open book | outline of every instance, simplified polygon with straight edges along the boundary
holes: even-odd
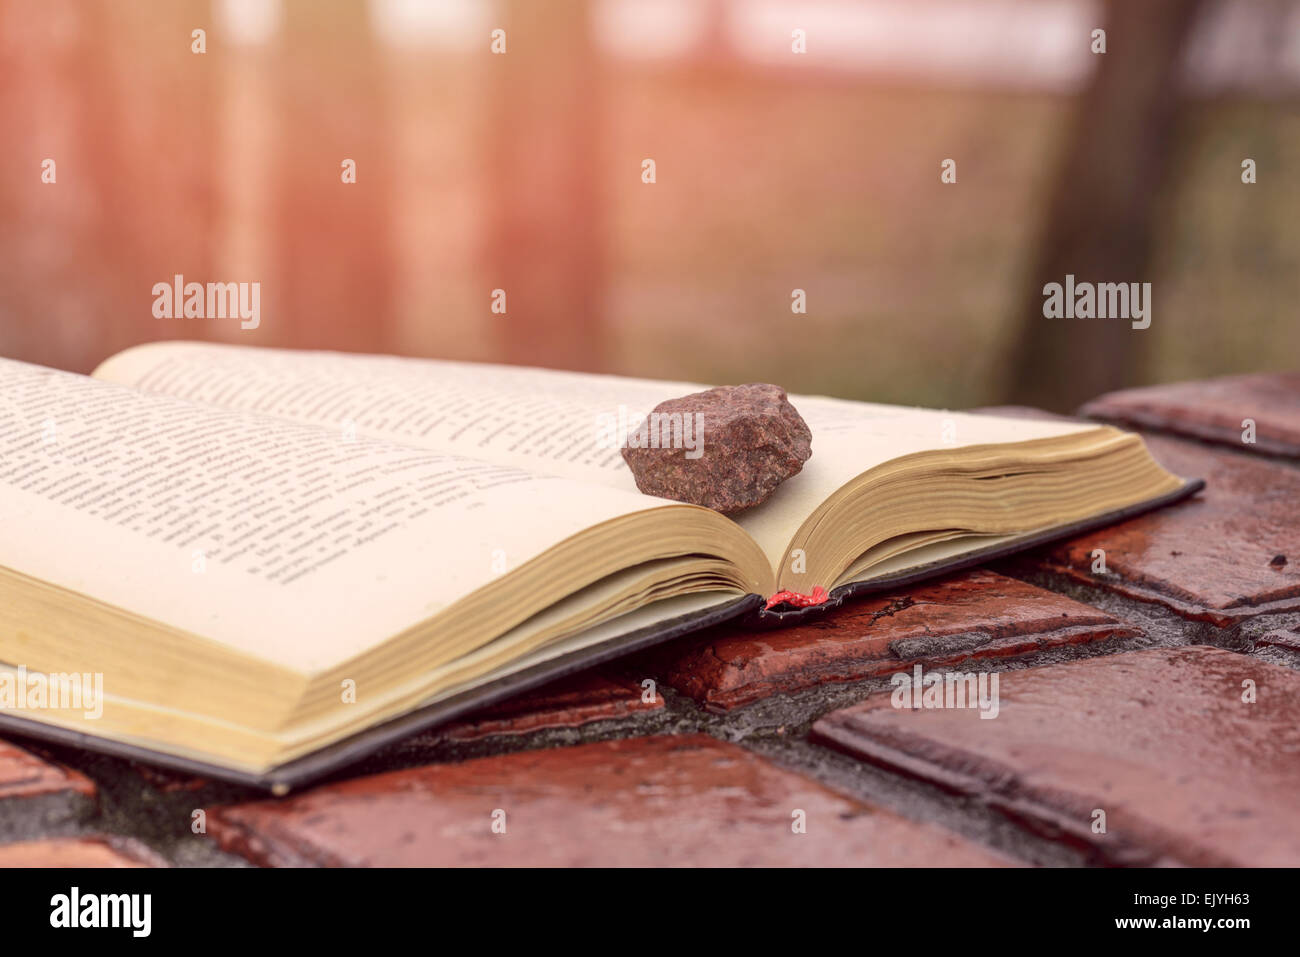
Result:
[[[953,568],[1183,496],[1198,487],[1159,468],[1139,437],[1104,426],[986,417],[799,396],[789,398],[812,428],[812,459],[769,500],[735,517],[641,494],[609,433],[609,422],[635,421],[659,402],[703,386],[466,363],[272,350],[194,343],[156,343],[114,355],[91,378],[0,359],[0,716],[7,728],[283,789],[429,723],[610,654],[758,609],[775,592],[848,594]],[[73,700],[67,683],[103,679],[100,701]],[[22,696],[36,675],[52,676],[44,694]]]

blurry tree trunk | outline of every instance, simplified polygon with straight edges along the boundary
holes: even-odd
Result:
[[[97,153],[108,121],[102,97],[112,84],[97,49],[109,41],[95,30],[95,5],[56,0],[39,6],[17,0],[0,0],[0,125],[5,142],[0,148],[0,356],[83,371],[95,361],[105,308],[102,280],[111,272],[103,267],[96,238],[101,215]],[[53,182],[43,182],[46,160]]]
[[[729,32],[731,0],[698,0],[704,8],[703,25],[695,51],[695,57],[700,60],[717,64],[732,60],[732,50]]]
[[[211,122],[212,61],[190,51],[190,30],[208,27],[209,0],[180,0],[148,11],[106,0],[50,0],[40,3],[0,1],[0,124],[6,143],[0,150],[0,355],[86,372],[112,352],[146,339],[203,335],[203,327],[153,317],[151,286],[178,271],[202,280],[211,260],[210,165],[216,161]],[[42,182],[42,163],[53,160],[53,183]]]
[[[701,92],[724,97],[734,95],[731,85],[739,83],[748,85],[754,81],[754,67],[739,56],[731,34],[734,0],[696,0],[699,11],[699,29],[694,43],[679,67],[680,78],[688,85],[696,85]]]
[[[92,176],[99,199],[96,244],[101,261],[110,271],[104,290],[108,314],[102,319],[103,356],[139,342],[162,338],[208,339],[217,332],[213,320],[154,317],[152,288],[180,273],[187,282],[216,281],[215,269],[216,166],[221,160],[218,117],[218,85],[223,57],[221,38],[214,35],[210,0],[174,0],[160,7],[123,5],[113,0],[92,0],[84,5],[95,40],[87,60],[103,89],[88,89],[89,107],[85,110],[94,158]],[[192,31],[205,30],[207,52],[194,52]]]
[[[1128,322],[1117,319],[1072,319],[1043,317],[1044,285],[1074,274],[1076,282],[1149,282],[1152,236],[1158,204],[1174,152],[1176,125],[1181,99],[1180,56],[1200,4],[1197,0],[1107,0],[1105,6],[1106,54],[1099,54],[1093,81],[1077,105],[1037,246],[1011,370],[1010,401],[1064,412],[1102,392],[1134,384],[1144,366],[1150,330],[1133,330]],[[1159,289],[1153,288],[1154,322],[1161,323]]]
[[[391,205],[393,143],[390,136],[382,64],[365,0],[284,0],[280,43],[277,156],[277,276],[263,286],[263,327],[257,332],[258,343],[359,351],[393,351],[396,347],[394,304],[395,263]],[[344,160],[355,161],[355,183],[343,182]]]
[[[483,309],[488,314],[492,289],[505,290],[507,314],[490,316],[497,324],[501,355],[507,362],[591,370],[601,368],[605,345],[601,313],[604,270],[599,196],[605,171],[598,161],[599,78],[587,0],[503,0],[501,26],[506,30],[507,53],[491,56],[492,118],[487,149],[489,221],[487,288],[483,290]],[[613,171],[613,177],[637,186],[640,168]]]

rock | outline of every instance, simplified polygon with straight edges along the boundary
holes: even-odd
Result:
[[[708,507],[724,513],[733,513],[762,503],[788,478],[798,473],[811,455],[811,431],[780,387],[768,383],[715,388],[660,403],[628,437],[622,453],[642,493]]]

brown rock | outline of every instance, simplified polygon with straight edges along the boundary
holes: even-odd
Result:
[[[748,384],[711,389],[660,403],[628,440],[622,452],[642,493],[701,505],[727,514],[763,503],[783,481],[798,473],[811,455],[811,431],[780,387],[769,384]]]

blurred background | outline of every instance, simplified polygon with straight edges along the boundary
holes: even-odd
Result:
[[[1018,401],[1064,410],[1106,389],[1218,374],[1296,368],[1300,340],[1300,2],[1293,0],[249,0],[0,0],[0,355],[80,371],[139,341],[186,338],[524,363],[711,382],[772,381],[794,391],[949,408]],[[1152,324],[1042,318],[1042,284],[1077,279],[1153,283]],[[261,327],[244,332],[235,320],[154,318],[152,286],[180,274],[188,281],[261,282]],[[507,290],[506,315],[492,312],[492,290]],[[792,313],[792,290],[806,291],[806,314]],[[1255,160],[1257,183],[1242,183],[1243,160]],[[343,160],[356,161],[356,183],[342,183]],[[941,182],[943,160],[955,160],[956,183]],[[1106,29],[1106,53],[1092,53],[1096,28]],[[56,160],[56,182],[42,182],[42,162]],[[505,54],[491,52],[495,29],[504,30]],[[654,183],[643,182],[643,160],[654,159]]]

